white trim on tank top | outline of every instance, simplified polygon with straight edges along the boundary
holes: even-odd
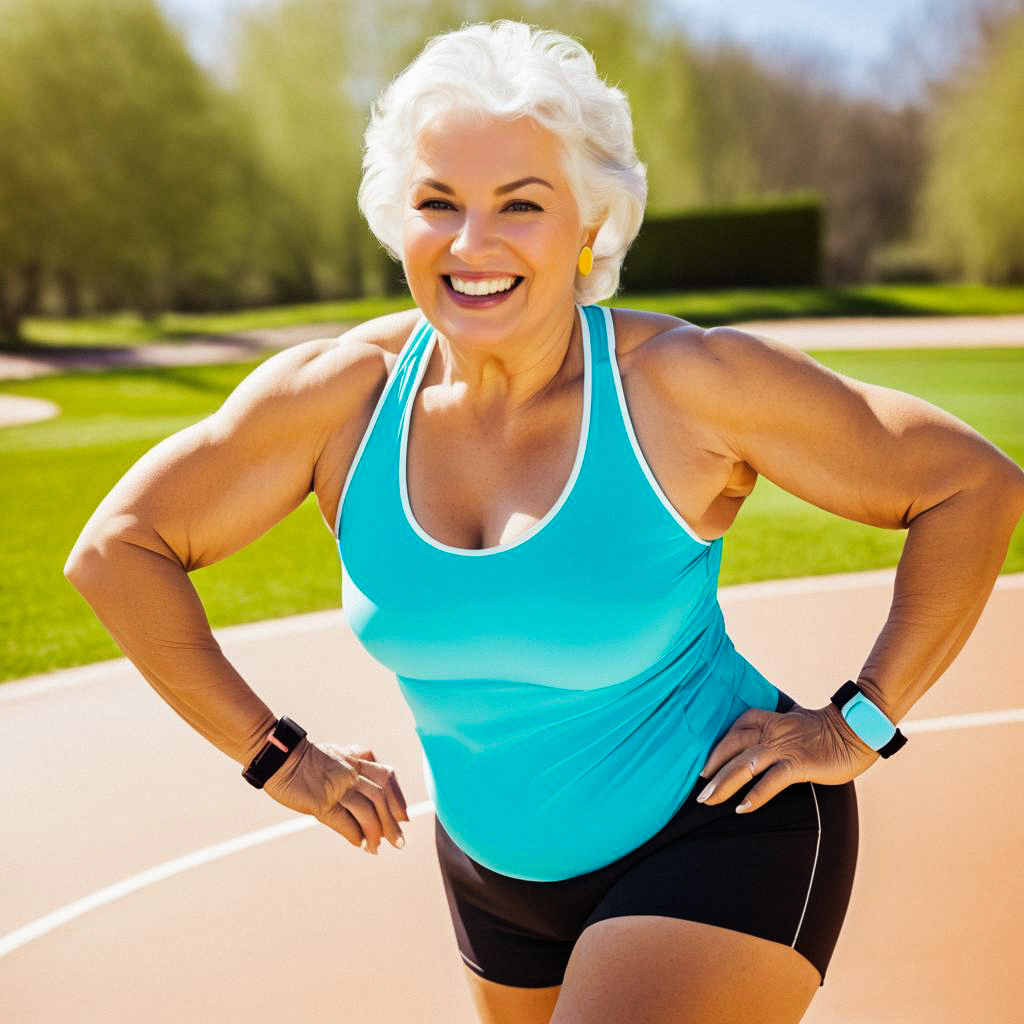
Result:
[[[606,320],[606,335],[608,339],[609,358],[622,418],[625,426],[637,461],[648,480],[653,491],[674,519],[686,532],[692,538],[703,546],[709,546],[714,543],[698,536],[670,502],[656,479],[638,442],[626,402],[617,360],[614,327],[610,307],[601,307]]]
[[[334,539],[339,539],[339,529],[342,510],[348,488],[389,392],[407,353],[415,340],[429,324],[425,316],[421,314],[412,330],[401,348],[391,372],[378,398],[376,405],[357,449],[353,457],[343,486],[336,513],[333,530]]]
[[[589,322],[580,305],[574,302],[581,324],[584,354],[584,396],[581,427],[575,462],[561,495],[546,515],[525,533],[507,544],[477,549],[469,549],[448,545],[433,538],[420,526],[412,512],[407,490],[407,469],[408,437],[413,406],[433,350],[436,344],[437,332],[432,328],[430,338],[420,359],[415,381],[404,411],[399,446],[399,490],[404,514],[409,527],[428,545],[455,555],[468,557],[492,555],[515,548],[539,534],[555,517],[574,489],[587,450],[590,425],[593,384],[593,358]]]

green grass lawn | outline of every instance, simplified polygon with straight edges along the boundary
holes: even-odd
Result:
[[[640,308],[674,315],[706,327],[735,323],[742,320],[830,316],[991,315],[1024,312],[1024,287],[971,284],[909,285],[889,284],[826,288],[733,289],[698,292],[668,292],[652,294],[615,295],[615,308]],[[358,323],[377,316],[414,306],[408,294],[386,299],[372,297],[342,302],[328,302],[205,314],[166,313],[150,324],[133,312],[76,319],[27,318],[24,325],[25,337],[30,344],[91,345],[124,345],[155,341],[172,342],[185,340],[199,333],[220,333],[263,327],[282,327],[321,323]]]
[[[62,407],[59,419],[0,430],[0,524],[5,540],[0,553],[0,681],[120,656],[120,651],[84,600],[62,576],[65,559],[91,512],[124,472],[159,440],[210,413],[257,363],[231,365],[129,370],[0,382],[0,392],[45,397]],[[816,351],[813,357],[842,373],[921,396],[966,421],[1017,461],[1024,464],[1024,349],[1012,348]],[[789,495],[762,477],[726,537],[721,584],[896,566],[907,533],[877,529],[832,516]],[[340,566],[334,541],[311,495],[295,512],[246,549],[191,576],[214,627],[340,606]],[[1024,571],[1024,529],[1018,529],[1002,572]]]

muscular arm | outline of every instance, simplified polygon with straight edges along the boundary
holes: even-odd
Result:
[[[979,618],[1003,564],[1011,536],[1024,510],[1024,471],[968,424],[919,397],[840,375],[790,346],[732,328],[706,330],[697,344],[672,330],[659,338],[659,383],[714,427],[733,456],[799,498],[844,518],[888,529],[909,529],[897,570],[890,615],[856,680],[897,723],[959,653]],[[682,387],[685,373],[702,382],[700,388]]]
[[[133,465],[95,509],[68,557],[65,572],[126,655],[166,703],[211,743],[241,764],[248,764],[277,717],[243,680],[219,648],[188,572],[221,560],[252,542],[293,511],[309,494],[317,458],[332,430],[358,407],[363,395],[384,370],[379,349],[360,339],[356,329],[342,339],[309,341],[271,356],[244,379],[215,413],[161,441]]]

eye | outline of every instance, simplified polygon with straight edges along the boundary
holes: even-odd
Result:
[[[540,211],[541,209],[538,205],[530,201],[520,200],[516,200],[509,203],[506,209],[516,206],[524,206],[528,208]],[[417,209],[423,209],[430,208],[432,204],[438,203],[450,207],[451,205],[447,200],[431,199],[425,201],[418,206]]]

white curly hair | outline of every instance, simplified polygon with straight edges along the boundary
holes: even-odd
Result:
[[[613,296],[618,289],[622,262],[641,226],[647,198],[647,170],[635,152],[630,104],[624,92],[600,79],[593,57],[577,39],[506,18],[492,22],[474,24],[431,37],[419,55],[373,101],[364,140],[363,173],[357,196],[358,206],[374,236],[395,260],[402,262],[404,210],[419,130],[437,113],[453,109],[512,119],[526,114],[554,133],[561,143],[562,167],[586,229],[601,224],[593,245],[593,271],[587,276],[575,274],[574,301],[585,306]]]

